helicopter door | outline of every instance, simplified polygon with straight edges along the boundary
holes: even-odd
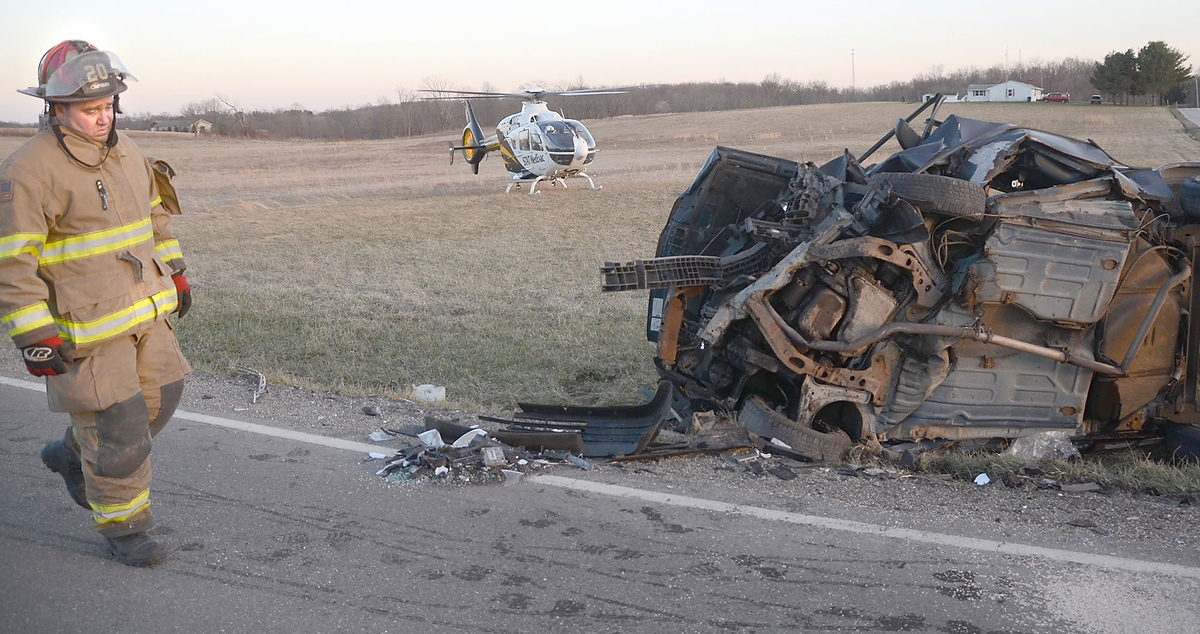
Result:
[[[518,134],[518,146],[519,150],[526,151],[530,151],[530,136],[528,130],[521,130]]]

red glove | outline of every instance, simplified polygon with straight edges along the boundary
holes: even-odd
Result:
[[[178,303],[176,310],[180,318],[183,318],[190,308],[192,301],[189,285],[185,276],[182,272],[171,276],[176,288]]]
[[[22,348],[22,356],[30,373],[35,376],[56,376],[67,373],[65,359],[66,353],[64,349],[66,344],[60,336],[56,335]]]

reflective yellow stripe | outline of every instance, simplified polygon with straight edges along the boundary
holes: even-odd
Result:
[[[159,196],[154,199],[151,203],[151,207],[153,208],[153,207],[161,204],[162,200],[161,196]]]
[[[153,232],[150,218],[112,229],[75,236],[46,244],[40,256],[40,265],[44,266],[56,263],[83,258],[128,248],[133,245],[153,239]]]
[[[15,337],[48,325],[53,325],[55,321],[45,302],[39,302],[11,312],[0,318],[0,322],[7,331],[10,337]]]
[[[101,524],[124,521],[149,507],[149,491],[148,488],[128,503],[116,505],[100,505],[88,501],[92,509],[95,522]]]
[[[153,321],[160,314],[169,313],[177,307],[178,301],[175,289],[171,288],[148,298],[139,301],[128,308],[88,322],[73,322],[62,319],[56,320],[62,333],[62,337],[79,345],[84,345],[119,335],[143,323]]]
[[[28,233],[18,233],[0,238],[0,259],[18,256],[23,253],[28,253],[37,256],[45,240],[45,236],[40,234]]]
[[[161,242],[155,246],[155,254],[160,256],[163,262],[169,262],[173,260],[182,258],[182,252],[178,241],[174,239],[170,239]]]

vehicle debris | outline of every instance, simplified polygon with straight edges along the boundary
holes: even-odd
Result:
[[[425,430],[413,435],[420,442],[414,446],[398,449],[376,473],[392,481],[409,481],[423,479],[480,484],[503,482],[506,486],[517,483],[524,473],[560,466],[589,470],[593,468],[592,463],[577,455],[565,451],[549,449],[534,452],[521,447],[510,446],[491,436],[488,431],[478,427],[464,425],[455,420],[446,420],[426,415]],[[401,432],[393,430],[381,431],[399,436]],[[445,442],[444,438],[455,438],[452,443]]]
[[[1017,438],[1000,454],[1026,462],[1036,462],[1048,460],[1067,460],[1080,457],[1080,452],[1070,441],[1070,432],[1063,430],[1056,430],[1037,433]]]
[[[432,384],[412,385],[412,396],[414,401],[421,403],[432,403],[446,400],[446,388],[443,386],[437,386]]]
[[[917,109],[861,156],[845,153],[819,167],[719,146],[672,208],[652,258],[604,264],[602,291],[649,290],[646,337],[656,344],[659,375],[672,385],[676,411],[730,411],[752,436],[776,439],[817,459],[831,460],[853,442],[903,446],[912,451],[945,446],[976,448],[1057,430],[1090,449],[1161,439],[1164,429],[1195,430],[1200,423],[1200,294],[1192,291],[1193,264],[1200,253],[1200,210],[1180,189],[1200,173],[1200,161],[1174,163],[1147,170],[1123,165],[1095,144],[1029,128],[951,116],[938,120],[940,94]],[[902,149],[874,165],[865,160],[893,136]],[[928,109],[923,130],[910,124]]]
[[[251,404],[257,404],[259,398],[266,394],[268,390],[266,377],[262,373],[247,367],[238,366],[234,366],[235,369],[244,374],[254,378],[256,380],[256,384],[251,396]]]

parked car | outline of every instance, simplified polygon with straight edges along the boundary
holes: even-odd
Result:
[[[1098,94],[1091,95],[1090,103],[1093,105],[1102,104],[1102,96]]]
[[[656,257],[603,266],[603,291],[649,289],[647,338],[656,344],[658,373],[678,387],[679,409],[733,411],[754,433],[793,445],[844,434],[848,441],[972,445],[1065,429],[1082,447],[1153,443],[1164,437],[1200,440],[1200,293],[1191,292],[1193,263],[1200,254],[1200,198],[1192,194],[1200,160],[1145,169],[1126,167],[1093,143],[1017,126],[949,116],[938,124],[935,102],[923,134],[906,123],[932,104],[926,103],[860,157],[849,152],[820,166],[717,146],[691,186],[678,197],[659,238]],[[874,165],[865,160],[893,134],[904,149]]]
[[[1053,93],[1048,93],[1043,97],[1042,101],[1051,102],[1056,102],[1065,103],[1070,101],[1070,97],[1069,93],[1051,92]]]

